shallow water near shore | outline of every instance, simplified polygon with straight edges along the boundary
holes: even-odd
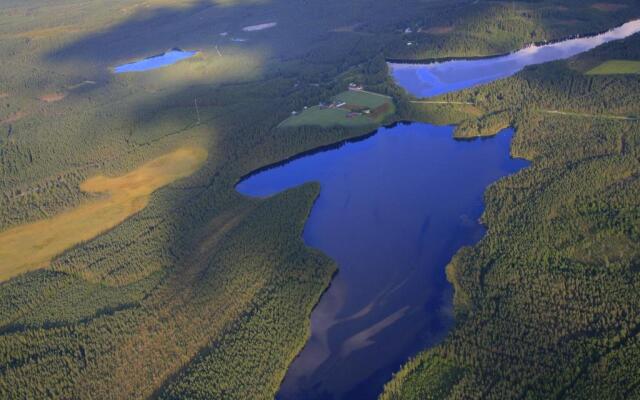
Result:
[[[307,244],[323,251],[338,263],[339,271],[311,316],[311,337],[303,350],[292,364],[282,385],[278,399],[294,399],[375,398],[394,372],[411,356],[443,339],[453,323],[451,285],[446,281],[445,266],[459,247],[476,243],[484,235],[484,228],[478,221],[483,208],[483,193],[489,184],[526,166],[527,161],[509,158],[509,145],[514,130],[508,129],[493,138],[462,141],[452,139],[453,128],[420,123],[411,123],[382,128],[375,134],[357,142],[349,142],[338,148],[305,156],[248,177],[236,186],[244,195],[265,197],[313,180],[321,183],[321,192],[306,224],[303,237]]]

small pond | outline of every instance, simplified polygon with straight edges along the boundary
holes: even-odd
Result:
[[[197,51],[185,51],[178,49],[173,49],[162,54],[154,56],[118,66],[114,68],[114,72],[118,74],[122,73],[147,71],[167,66],[188,58],[192,57],[197,54]]]

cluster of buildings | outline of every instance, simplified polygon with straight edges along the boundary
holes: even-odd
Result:
[[[329,109],[340,108],[346,105],[346,102],[340,101],[335,101],[328,104],[323,103],[319,103],[318,107],[319,106],[322,109]]]
[[[322,102],[317,105],[321,109],[332,109],[341,108],[347,105],[347,103],[343,101],[333,101],[329,104]],[[351,118],[355,116],[366,114],[370,114],[371,110],[367,108],[356,111],[352,111],[347,114],[347,118]],[[349,83],[348,89],[352,91],[360,91],[364,90],[363,86],[359,84],[353,83]],[[300,114],[298,111],[292,111],[291,114],[293,116]],[[307,105],[303,109],[303,111],[308,109]]]

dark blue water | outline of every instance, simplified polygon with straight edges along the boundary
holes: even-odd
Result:
[[[116,73],[139,72],[151,70],[167,66],[191,57],[198,53],[195,51],[186,51],[175,49],[173,49],[162,54],[137,61],[121,65],[114,68],[114,72]]]
[[[640,20],[633,20],[609,31],[598,35],[572,39],[545,45],[533,45],[507,55],[483,59],[459,60],[426,64],[389,64],[394,79],[409,92],[418,97],[428,97],[455,91],[489,82],[513,75],[527,66],[556,60],[565,59],[593,48],[607,42],[628,37],[640,31]]]
[[[478,221],[483,209],[483,193],[491,183],[526,166],[527,161],[509,158],[509,144],[514,131],[506,129],[494,138],[459,141],[452,139],[452,127],[440,127],[422,123],[411,123],[384,128],[364,140],[347,143],[338,148],[309,155],[252,176],[237,185],[238,192],[251,196],[269,196],[306,182],[319,181],[322,188],[305,228],[304,239],[309,246],[320,249],[338,263],[339,272],[311,316],[312,336],[299,356],[290,367],[278,397],[284,399],[360,399],[375,398],[394,372],[411,356],[443,339],[452,325],[452,289],[445,276],[445,266],[461,246],[474,244],[484,235],[484,229]]]

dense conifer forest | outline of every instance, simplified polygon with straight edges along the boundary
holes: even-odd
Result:
[[[537,41],[601,31],[640,16],[640,6],[634,1],[549,0],[533,1],[404,0],[393,6],[383,1],[198,1],[6,0],[0,6],[0,232],[53,216],[103,197],[80,190],[81,183],[94,175],[120,176],[185,144],[207,149],[207,163],[191,175],[154,192],[147,207],[93,239],[67,249],[49,264],[0,283],[0,398],[273,398],[289,365],[308,337],[310,313],[337,269],[332,259],[302,244],[301,230],[320,188],[311,183],[267,199],[247,199],[234,190],[239,179],[253,170],[311,149],[368,133],[361,128],[277,127],[293,111],[342,93],[352,81],[393,98],[397,112],[382,123],[411,119],[461,124],[456,135],[492,134],[499,125],[516,126],[512,154],[534,161],[531,167],[490,187],[485,196],[488,234],[477,246],[460,250],[446,270],[456,290],[456,326],[444,343],[409,362],[386,388],[383,398],[550,398],[626,398],[638,396],[638,262],[640,255],[638,121],[608,118],[640,116],[638,76],[584,74],[607,59],[640,60],[639,36],[606,46],[572,60],[530,68],[513,78],[441,98],[474,103],[465,107],[419,105],[390,79],[385,60],[499,54]],[[175,47],[200,50],[199,55],[168,68],[139,74],[113,75],[112,67]],[[243,26],[277,20],[279,28],[253,34],[242,33]],[[231,42],[232,35],[247,35],[248,42]]]

